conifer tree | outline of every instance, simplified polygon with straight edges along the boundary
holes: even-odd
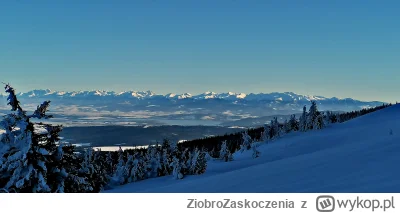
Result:
[[[61,143],[59,147],[57,155],[61,158],[61,164],[65,167],[57,167],[59,164],[55,160],[56,166],[53,167],[60,168],[64,168],[68,175],[66,178],[57,174],[57,172],[53,173],[48,177],[49,181],[47,182],[53,183],[53,192],[63,192],[59,188],[58,184],[60,180],[53,181],[58,178],[64,178],[64,189],[63,189],[65,193],[76,193],[93,192],[93,187],[89,183],[88,179],[83,175],[79,172],[81,167],[81,158],[75,154],[75,146]],[[62,171],[62,169],[59,170]]]
[[[286,119],[283,125],[283,129],[284,127],[283,131],[286,135],[287,134],[291,132],[292,130],[290,125],[288,121]]]
[[[104,164],[107,173],[108,179],[112,178],[114,171],[114,160],[111,152],[109,151],[107,154],[106,159],[105,166]]]
[[[133,182],[134,176],[132,173],[134,165],[135,164],[134,161],[133,155],[129,154],[128,155],[127,160],[125,166],[126,171],[125,175],[124,179],[125,177],[126,182],[131,183],[129,182]]]
[[[311,105],[309,109],[309,111],[307,115],[307,129],[317,129],[317,120],[319,115],[319,111],[318,111],[316,102],[315,101],[311,101]]]
[[[300,131],[304,132],[308,130],[307,121],[307,114],[306,110],[307,110],[306,106],[303,107],[303,112],[299,120],[299,127]]]
[[[0,124],[2,129],[6,130],[1,139],[0,166],[0,187],[9,192],[51,192],[52,190],[47,179],[48,174],[56,170],[52,166],[52,161],[58,159],[53,155],[58,155],[57,150],[57,146],[53,138],[48,138],[48,132],[42,130],[38,131],[39,124],[32,122],[31,119],[48,119],[53,117],[46,114],[47,110],[50,105],[50,101],[46,101],[39,105],[32,115],[27,115],[27,112],[23,110],[17,98],[14,88],[7,84],[4,91],[9,94],[7,100],[12,112],[4,117],[4,119]],[[62,180],[59,185],[62,188]]]
[[[299,129],[299,120],[298,122],[295,115],[293,115],[290,117],[289,124],[291,131],[298,131]]]
[[[147,166],[146,171],[147,169],[147,174],[148,178],[152,178],[157,177],[158,173],[158,170],[162,168],[161,167],[159,160],[158,154],[156,147],[150,145],[147,150],[146,158],[147,164],[146,164]]]
[[[139,154],[141,153],[135,153],[133,156],[133,166],[130,172],[130,182],[134,182],[145,179],[146,174],[144,165],[143,164],[143,157]]]
[[[173,160],[171,164],[172,169],[173,167],[173,172],[172,172],[174,179],[183,179],[184,176],[182,170],[184,167],[184,165],[176,155],[175,157],[174,155]]]
[[[170,153],[169,153],[167,148],[165,148],[161,151],[163,151],[160,162],[161,166],[160,176],[169,175],[171,172],[171,167],[169,166],[171,162],[170,161]]]
[[[232,155],[227,146],[227,141],[223,141],[221,147],[219,154],[219,159],[220,159],[226,162],[230,161],[234,160],[233,159]]]
[[[249,135],[247,131],[243,133],[242,132],[242,137],[241,152],[248,150],[252,149],[251,148],[251,144],[253,143],[252,139]]]
[[[273,137],[278,138],[281,136],[281,131],[277,117],[274,117],[273,122],[272,128],[274,129],[275,135],[275,136]]]
[[[93,189],[94,187],[94,192],[98,192],[103,191],[105,186],[109,183],[110,179],[111,178],[107,172],[106,168],[108,163],[107,162],[105,157],[102,153],[101,149],[99,149],[95,151],[94,150],[93,155],[92,162],[91,162],[94,167],[95,174],[94,175],[94,182]]]
[[[126,170],[125,166],[124,153],[121,147],[119,147],[118,156],[118,163],[116,166],[116,168],[112,179],[116,184],[120,184],[121,185],[125,183],[125,179],[127,171]]]
[[[269,127],[266,123],[264,126],[264,129],[261,135],[261,139],[259,139],[263,142],[267,142],[269,139],[268,134],[269,136]]]
[[[258,144],[257,143],[253,143],[252,146],[252,150],[253,152],[252,157],[254,158],[258,158],[260,155],[260,151],[258,149]]]
[[[196,158],[196,160],[194,161],[192,161],[192,166],[194,166],[192,173],[193,174],[197,175],[202,174],[206,172],[207,165],[207,161],[206,157],[207,153],[206,151],[200,151],[200,150],[196,148],[194,152],[195,152]]]
[[[92,162],[93,154],[92,156],[93,151],[91,148],[87,148],[83,154],[81,165],[79,170],[79,174],[80,176],[84,176],[88,182],[89,186],[90,184],[90,188],[89,192],[94,192],[94,187],[96,184],[95,180],[95,176],[96,170],[95,172],[95,167]]]

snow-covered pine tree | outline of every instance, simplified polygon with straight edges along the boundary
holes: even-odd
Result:
[[[118,156],[118,163],[116,166],[116,167],[112,180],[115,184],[121,184],[119,185],[125,184],[125,179],[127,171],[126,172],[125,166],[124,153],[121,147],[119,147]]]
[[[63,163],[62,162],[64,157],[63,144],[64,143],[59,142],[59,144],[53,156],[52,167],[51,165],[52,170],[49,172],[48,176],[48,180],[49,184],[52,189],[51,191],[58,193],[64,193],[65,191],[65,183],[68,177],[68,172],[67,174],[66,168],[63,167]]]
[[[242,132],[242,137],[241,152],[248,150],[252,149],[251,148],[251,145],[253,142],[252,138],[250,136],[246,130],[243,134]]]
[[[181,154],[178,146],[178,141],[172,140],[174,141],[170,141],[169,143],[170,147],[171,156],[174,155],[179,155]]]
[[[315,101],[311,101],[311,107],[310,105],[309,111],[307,115],[307,129],[317,129],[317,119],[319,115],[319,111],[318,111],[316,102]]]
[[[323,112],[319,112],[318,116],[317,117],[315,125],[315,129],[321,129],[325,128],[326,124],[326,122],[324,118],[325,117]]]
[[[169,166],[171,162],[169,161],[170,157],[168,156],[170,156],[167,148],[164,148],[162,151],[161,159],[160,160],[161,168],[160,175],[158,176],[162,176],[169,175],[171,172],[171,167]]]
[[[253,143],[252,146],[252,150],[253,152],[252,157],[254,158],[258,158],[260,155],[261,154],[259,150],[258,149],[258,144],[257,143]]]
[[[276,138],[280,137],[281,133],[280,127],[279,126],[279,122],[278,122],[276,117],[273,117],[275,118],[271,120],[270,125],[269,131],[268,134],[268,138],[269,136],[270,140],[272,140]]]
[[[101,149],[98,149],[93,152],[92,153],[93,156],[91,164],[93,165],[94,169],[95,172],[93,176],[94,180],[93,179],[94,185],[93,184],[94,192],[98,192],[103,191],[105,186],[109,183],[110,178],[108,174],[106,169],[106,165],[108,164],[106,160],[105,155],[103,155]]]
[[[159,156],[158,158],[159,153],[157,151],[156,147],[155,147],[151,145],[147,147],[146,161],[147,159],[147,178],[153,178],[158,176],[158,170],[161,169],[161,165],[159,161]]]
[[[182,170],[184,166],[184,165],[176,155],[175,157],[174,155],[173,160],[171,164],[171,168],[172,166],[173,170],[172,174],[174,179],[183,179],[184,176]]]
[[[227,146],[227,142],[226,140],[222,142],[221,148],[219,154],[219,159],[220,159],[226,162],[230,161],[234,160],[233,159],[232,155]]]
[[[193,174],[197,175],[205,173],[207,168],[207,161],[206,156],[208,152],[201,150],[203,151],[197,150],[198,154],[197,155],[197,159],[195,164],[195,168]]]
[[[283,126],[283,132],[286,134],[290,133],[292,130],[290,125],[288,121],[286,120],[285,119]]]
[[[303,107],[303,112],[299,120],[299,127],[300,131],[303,131],[304,132],[308,130],[307,121],[307,114],[306,110],[307,110],[306,106]]]
[[[187,164],[189,174],[194,174],[195,172],[197,162],[198,158],[200,152],[197,147],[193,150],[194,151],[189,153],[190,155],[189,154],[188,166]]]
[[[211,157],[212,158],[219,158],[220,154],[220,153],[214,146],[213,148],[209,153],[209,154]]]
[[[202,152],[204,153],[205,159],[207,162],[211,160],[212,158],[212,157],[206,148],[203,147]]]
[[[114,160],[111,152],[109,151],[107,154],[105,162],[105,167],[107,174],[109,180],[113,175],[114,171]]]
[[[36,123],[31,122],[31,118],[38,119],[48,119],[53,117],[46,114],[51,101],[46,101],[39,105],[32,115],[28,115],[22,108],[17,98],[14,88],[7,84],[4,89],[9,95],[7,99],[8,103],[11,107],[11,113],[5,116],[0,128],[6,130],[1,139],[2,148],[0,159],[0,187],[9,192],[51,192],[51,188],[47,181],[48,170],[52,171],[50,164],[53,152],[57,149],[55,143],[44,136],[48,134],[38,132],[35,128]]]
[[[281,128],[280,127],[280,123],[279,125],[278,118],[276,117],[274,117],[273,127],[276,133],[275,138],[279,138],[281,136],[282,132]]]
[[[330,111],[327,111],[326,114],[327,119],[326,124],[335,123],[339,122],[338,121],[338,119],[337,114]]]
[[[293,115],[290,117],[289,124],[291,131],[298,131],[299,129],[299,121],[297,121],[296,116],[297,115]]]
[[[67,144],[64,144],[62,147],[63,154],[62,157],[62,161],[64,165],[64,167],[68,174],[68,178],[65,181],[64,193],[76,193],[93,192],[93,188],[89,183],[87,179],[84,175],[80,174],[79,171],[81,167],[81,160],[75,153],[75,146]],[[54,182],[50,179],[49,177],[49,182]]]
[[[129,182],[135,182],[141,179],[141,177],[140,172],[141,174],[140,168],[139,159],[136,159],[136,157],[133,161],[133,165],[130,172]]]
[[[131,174],[132,170],[133,172],[134,163],[135,165],[133,155],[129,154],[128,155],[127,160],[125,166],[125,168],[127,172],[124,174],[126,175],[125,178],[127,183],[133,182],[133,179],[135,175]]]
[[[201,174],[205,172],[207,166],[206,153],[207,152],[202,151],[196,147],[193,151],[190,158],[190,163],[188,167],[189,173],[189,174],[194,175],[196,175]]]
[[[268,132],[269,134],[269,126],[266,124],[264,124],[264,129],[261,135],[260,141],[261,140],[263,142],[267,142],[269,139]]]
[[[134,182],[145,179],[146,177],[146,173],[145,168],[143,162],[144,160],[140,153],[134,153],[133,158],[133,167],[131,168],[130,175],[129,180],[130,178],[130,182]]]
[[[93,162],[93,152],[92,148],[89,148],[85,150],[83,154],[82,159],[81,165],[79,171],[79,175],[85,177],[88,183],[91,187],[91,190],[87,192],[95,192],[94,189],[96,182],[95,174],[96,172],[95,167],[92,162]]]
[[[168,139],[164,139],[161,145],[161,148],[164,150],[171,151],[171,145],[169,140]]]

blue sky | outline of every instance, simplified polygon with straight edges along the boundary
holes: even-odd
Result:
[[[46,87],[53,90],[90,90],[99,89],[119,91],[128,90],[151,90],[157,93],[199,93],[207,91],[224,92],[230,91],[250,93],[291,91],[302,94],[357,98],[363,100],[397,101],[399,96],[400,3],[393,1],[269,1],[227,1],[221,0],[183,1],[99,1],[39,1],[6,1],[0,3],[0,80],[11,83],[19,92]]]

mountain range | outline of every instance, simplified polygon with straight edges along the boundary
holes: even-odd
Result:
[[[306,95],[302,95],[291,92],[254,93],[240,93],[228,92],[224,93],[206,92],[195,95],[188,93],[177,94],[171,93],[164,95],[155,93],[151,91],[130,91],[118,92],[101,90],[81,91],[73,91],[69,92],[61,91],[55,91],[48,89],[36,89],[25,93],[21,92],[17,93],[17,96],[23,98],[40,98],[44,97],[51,98],[126,98],[141,100],[150,99],[157,99],[157,98],[173,100],[190,99],[196,100],[215,99],[231,100],[232,101],[238,100],[259,101],[273,101],[294,102],[309,101],[313,100],[318,101],[345,101],[369,103],[384,103],[377,101],[370,101],[368,102],[360,101],[350,98],[339,98],[335,97],[329,98],[321,96]],[[0,93],[0,96],[7,96],[4,94]]]
[[[287,115],[300,113],[304,106],[309,106],[311,101],[316,101],[320,110],[345,111],[357,110],[384,104],[384,102],[376,101],[362,101],[350,98],[329,98],[321,96],[302,95],[291,92],[253,93],[241,93],[227,92],[223,93],[207,92],[196,94],[185,93],[179,94],[157,94],[151,91],[131,91],[119,92],[99,90],[87,91],[55,91],[48,89],[39,89],[17,94],[17,96],[26,107],[33,109],[41,102],[45,100],[53,101],[51,110],[62,118],[80,123],[82,118],[87,123],[97,122],[111,124],[140,124],[147,125],[172,124],[177,124],[176,121],[189,121],[193,124],[216,125],[233,121],[238,125],[240,120],[245,119],[246,126],[252,124],[251,119],[257,119],[257,124],[263,123],[262,118],[277,115]],[[5,94],[0,95],[0,113],[8,108]]]

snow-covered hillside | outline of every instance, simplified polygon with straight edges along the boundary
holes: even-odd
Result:
[[[170,176],[144,180],[123,186],[106,192],[120,193],[137,192],[186,192],[190,193],[211,192],[322,192],[400,192],[400,104],[366,115],[344,123],[332,125],[322,130],[316,130],[304,133],[298,132],[289,134],[269,144],[262,144],[259,148],[261,154],[260,158],[253,159],[251,151],[234,154],[234,161],[229,162],[211,161],[205,174],[197,176],[188,176],[181,180],[175,180]]]

